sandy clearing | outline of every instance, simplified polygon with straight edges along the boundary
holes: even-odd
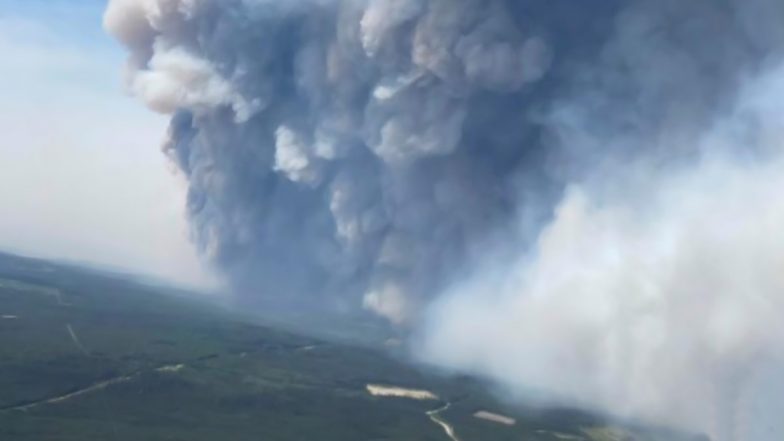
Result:
[[[476,418],[505,425],[512,426],[516,424],[516,419],[506,416],[486,411],[479,411],[472,415]]]
[[[175,365],[170,365],[161,367],[156,369],[156,371],[161,372],[172,373],[176,373],[180,371],[185,368],[185,364],[177,364]]]
[[[399,387],[369,384],[366,387],[369,393],[374,396],[393,397],[408,398],[418,400],[439,400],[438,396],[429,391],[425,390],[408,389]]]

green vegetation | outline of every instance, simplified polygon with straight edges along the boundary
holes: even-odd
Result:
[[[449,440],[443,428],[430,419],[426,412],[452,403],[439,417],[453,426],[460,441],[519,440],[591,440],[600,441],[665,439],[634,436],[632,432],[599,428],[594,420],[579,414],[560,415],[532,413],[502,405],[487,395],[475,381],[435,377],[372,349],[327,342],[265,327],[210,304],[184,298],[175,290],[136,283],[130,279],[36,260],[0,255],[0,441],[245,441]],[[372,396],[364,389],[368,383],[386,384],[433,391],[444,401],[426,401]],[[473,413],[484,409],[514,416],[519,423],[511,427],[476,419]]]

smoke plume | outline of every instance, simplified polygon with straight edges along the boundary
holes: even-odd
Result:
[[[624,164],[625,169],[570,187],[556,208],[553,220],[539,235],[535,246],[528,250],[511,247],[501,261],[493,259],[462,280],[431,306],[421,352],[431,361],[491,377],[518,391],[546,390],[549,401],[599,407],[620,415],[639,416],[709,433],[717,440],[756,441],[779,439],[784,433],[779,414],[784,408],[784,384],[780,379],[784,358],[784,270],[784,201],[779,197],[784,180],[784,68],[756,81],[735,110],[696,140],[700,159],[676,169],[651,169],[650,162]],[[738,157],[737,146],[746,148],[744,157]]]
[[[362,307],[419,330],[422,357],[514,386],[546,389],[556,401],[590,405],[683,425],[724,440],[758,441],[735,425],[748,377],[764,384],[755,366],[774,366],[783,340],[775,316],[782,306],[784,243],[777,230],[784,220],[784,203],[777,202],[776,191],[783,184],[778,99],[784,97],[777,65],[784,49],[784,2],[770,0],[111,0],[105,18],[106,28],[129,49],[127,87],[154,110],[173,115],[164,150],[189,180],[188,207],[194,238],[207,257],[224,272],[240,297],[264,307],[294,306],[338,311]]]

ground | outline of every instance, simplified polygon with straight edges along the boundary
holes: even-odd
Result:
[[[595,418],[576,412],[534,412],[501,403],[488,394],[479,382],[464,378],[445,378],[410,365],[384,351],[307,337],[273,328],[171,288],[142,283],[131,278],[49,262],[0,254],[0,440],[7,441],[245,441],[303,441],[450,440],[444,422],[459,441],[554,440],[614,441],[631,440],[684,440],[677,436],[641,434],[631,429],[608,429]],[[368,383],[431,391],[439,398],[435,400],[372,396],[367,389]],[[518,423],[506,426],[472,417],[480,409],[512,416]]]

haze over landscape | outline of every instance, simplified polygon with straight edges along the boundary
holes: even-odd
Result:
[[[184,220],[184,187],[155,147],[162,138],[166,120],[145,111],[124,93],[122,85],[123,53],[103,31],[100,24],[105,1],[35,0],[1,0],[0,5],[0,46],[5,54],[0,61],[3,73],[0,127],[4,140],[0,148],[0,202],[5,209],[0,217],[0,247],[17,252],[108,265],[197,285],[209,280],[188,240],[187,226]]]
[[[27,2],[0,0],[0,48],[5,48],[1,130],[8,136],[0,151],[0,201],[9,213],[0,220],[0,247],[24,254],[105,265],[215,292],[248,316],[269,318],[319,338],[369,346],[393,358],[365,359],[365,354],[330,345],[324,357],[358,357],[367,368],[402,362],[407,385],[365,375],[361,369],[323,379],[313,374],[308,353],[323,341],[276,343],[281,336],[223,323],[219,335],[204,337],[213,351],[190,345],[185,330],[170,339],[177,352],[144,356],[156,360],[97,384],[105,386],[192,368],[190,381],[219,386],[222,373],[234,371],[224,390],[238,393],[237,377],[265,389],[271,384],[311,390],[353,409],[362,400],[411,400],[393,412],[416,412],[431,429],[376,425],[380,438],[344,432],[347,439],[391,439],[417,432],[469,441],[472,435],[488,439],[678,440],[767,441],[784,437],[784,328],[779,320],[784,307],[784,117],[784,1],[766,0],[137,0]],[[61,268],[55,281],[43,276],[37,261],[24,261],[25,286],[8,282],[11,291],[86,290],[96,282]],[[225,415],[275,408],[259,396],[233,397],[228,391]],[[236,359],[253,352],[266,367],[291,366],[285,379]],[[212,312],[175,319],[193,332],[202,321],[222,323]],[[81,351],[69,308],[57,314]],[[90,295],[75,304],[103,311],[103,298]],[[12,412],[48,401],[28,398],[6,406]],[[562,429],[538,412],[578,409],[559,414]],[[162,327],[133,338],[147,341],[172,329]],[[129,310],[146,318],[144,304],[128,300]],[[245,332],[265,334],[264,343],[253,342]],[[471,378],[464,389],[454,376]]]

